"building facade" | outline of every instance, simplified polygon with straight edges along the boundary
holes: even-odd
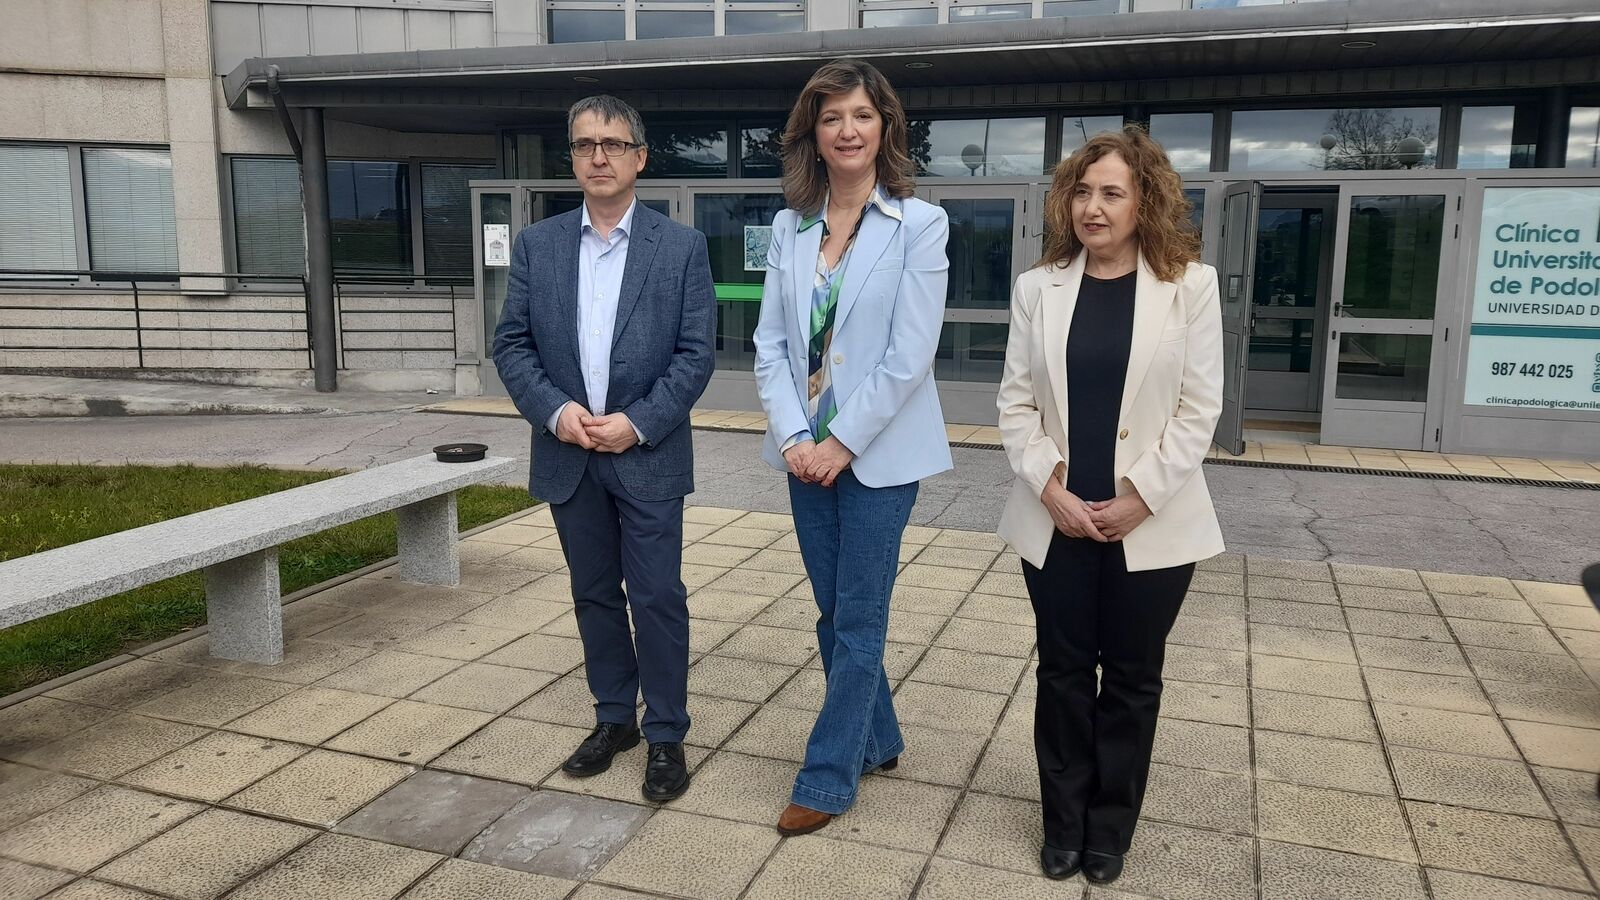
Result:
[[[10,0],[0,34],[0,369],[147,371],[261,384],[310,381],[317,266],[307,269],[306,209],[332,249],[331,316],[322,348],[344,387],[434,388],[466,395],[502,391],[484,351],[504,294],[504,245],[519,227],[579,203],[565,149],[565,108],[586,93],[613,92],[642,110],[651,150],[640,199],[709,235],[719,299],[718,368],[706,405],[753,409],[752,346],[764,229],[782,206],[776,138],[799,86],[821,60],[847,55],[871,59],[896,83],[908,108],[920,195],[950,212],[951,280],[935,375],[952,421],[991,423],[1007,331],[1009,284],[1040,255],[1043,201],[1054,164],[1098,131],[1143,122],[1182,171],[1208,258],[1221,271],[1229,374],[1220,444],[1235,445],[1247,417],[1345,444],[1445,451],[1591,456],[1600,443],[1600,13],[1596,0],[1037,0]],[[324,176],[305,183],[306,159]]]

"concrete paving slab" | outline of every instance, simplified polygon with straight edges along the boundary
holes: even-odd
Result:
[[[438,855],[343,835],[324,834],[251,880],[229,896],[241,900],[325,900],[336,897],[346,900],[390,900],[441,861]]]
[[[214,808],[203,812],[96,871],[96,877],[190,900],[211,900],[318,835],[314,829]]]
[[[246,811],[259,813],[328,828],[366,804],[415,771],[411,766],[324,750],[311,750],[303,756],[226,800],[226,805]]]
[[[570,880],[585,880],[595,875],[634,835],[650,816],[648,808],[594,797],[584,797],[553,791],[538,791],[522,798],[474,839],[462,854],[464,860],[505,867],[544,876]]]
[[[0,834],[0,855],[24,862],[82,873],[86,873],[202,811],[203,806],[120,787],[105,786],[63,804]]]
[[[577,885],[571,881],[457,859],[449,859],[403,895],[403,900],[459,900],[463,898],[493,898],[497,900],[564,900]]]
[[[262,738],[219,731],[164,756],[139,769],[122,776],[121,781],[134,787],[215,804],[299,758],[309,750],[304,746]]]
[[[451,856],[459,852],[481,831],[528,795],[528,790],[521,786],[445,772],[421,771],[396,786],[338,824],[337,832]]]

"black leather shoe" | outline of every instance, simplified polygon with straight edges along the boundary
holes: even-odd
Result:
[[[636,726],[612,723],[602,723],[585,739],[563,765],[561,770],[575,777],[590,777],[606,771],[610,768],[614,756],[618,753],[635,747],[640,741],[640,733]]]
[[[1067,851],[1044,845],[1041,851],[1041,866],[1045,876],[1053,880],[1066,880],[1082,869],[1083,855],[1080,851]]]
[[[1086,849],[1082,855],[1082,871],[1089,881],[1096,884],[1106,884],[1115,881],[1123,871],[1123,855],[1106,853]]]
[[[652,802],[666,802],[677,798],[685,792],[690,782],[682,744],[661,742],[649,744],[646,772],[641,790],[644,798]]]

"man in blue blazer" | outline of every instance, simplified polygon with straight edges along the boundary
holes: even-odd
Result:
[[[504,311],[495,334],[492,356],[515,405],[534,427],[530,493],[549,502],[568,567],[598,726],[562,766],[567,773],[583,778],[608,770],[615,754],[639,744],[636,702],[642,689],[646,707],[641,729],[649,745],[643,795],[654,802],[676,799],[690,783],[682,746],[688,728],[687,685],[689,622],[681,566],[684,497],[694,490],[690,411],[711,378],[716,314],[705,236],[638,203],[632,188],[646,161],[644,127],[637,112],[616,98],[599,96],[582,100],[568,111],[573,170],[585,196],[583,207],[524,228],[515,240]]]

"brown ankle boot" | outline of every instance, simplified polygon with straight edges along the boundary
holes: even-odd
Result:
[[[791,802],[780,816],[776,828],[779,833],[785,836],[797,836],[812,833],[826,826],[833,819],[832,815],[811,809]]]

